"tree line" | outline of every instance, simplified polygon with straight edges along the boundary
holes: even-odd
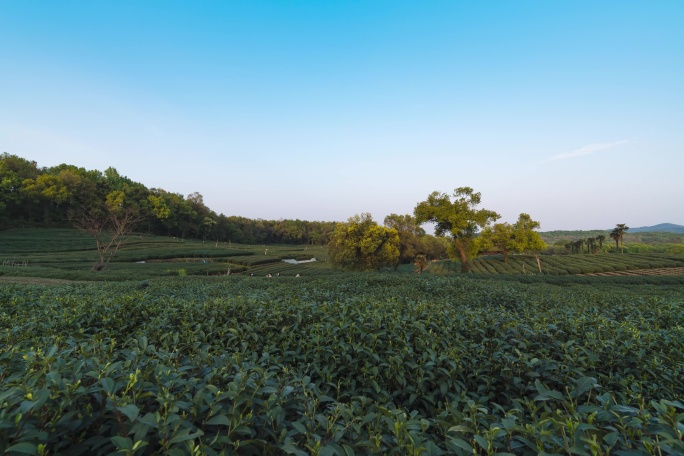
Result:
[[[296,244],[325,245],[329,242],[336,222],[295,220],[272,220],[254,219],[233,215],[218,214],[205,205],[202,194],[195,192],[186,196],[157,188],[149,188],[120,174],[115,168],[111,167],[102,172],[65,164],[51,167],[39,167],[37,163],[5,152],[0,157],[0,229],[21,226],[43,227],[62,226],[73,226],[87,216],[105,216],[116,208],[120,216],[124,214],[135,215],[136,230],[158,235],[247,244]],[[108,198],[116,207],[107,205]]]
[[[567,241],[560,241],[555,244],[563,245],[568,253],[578,254],[583,253],[592,254],[596,254],[603,251],[603,245],[606,237],[603,233],[595,236]],[[617,251],[621,249],[624,254],[624,236],[629,227],[624,224],[617,224],[616,226],[608,235],[615,243],[615,250]]]
[[[213,242],[232,242],[242,244],[265,244],[330,245],[338,222],[323,221],[251,219],[243,216],[218,214],[205,205],[202,195],[196,192],[185,196],[157,188],[149,188],[122,175],[113,166],[102,172],[65,164],[52,167],[39,167],[37,163],[5,152],[0,157],[0,229],[25,226],[34,227],[72,226],[88,233],[94,238],[100,259],[93,269],[103,270],[131,230],[150,234],[207,240]],[[445,258],[447,249],[445,242],[425,233],[410,217],[392,214],[386,218],[387,226],[401,230],[401,252],[388,263],[396,269],[400,263],[411,263],[418,253],[428,259]]]
[[[541,225],[523,212],[515,224],[495,223],[501,216],[496,212],[478,208],[482,196],[469,187],[458,187],[451,196],[445,193],[434,192],[416,206],[413,215],[389,214],[381,227],[367,213],[353,216],[345,223],[293,220],[266,220],[218,214],[205,205],[201,194],[196,192],[186,196],[156,188],[149,188],[122,175],[113,166],[102,172],[64,164],[52,167],[39,167],[35,161],[4,153],[0,158],[0,228],[14,226],[74,226],[92,235],[96,242],[100,260],[94,268],[102,271],[128,234],[134,229],[152,234],[246,244],[269,244],[273,243],[327,245],[334,267],[350,270],[376,270],[382,267],[392,267],[396,270],[400,264],[414,263],[422,272],[428,261],[449,256],[459,261],[463,272],[469,272],[472,258],[486,252],[499,252],[507,259],[510,252],[537,254],[546,247],[536,229]],[[421,224],[434,223],[436,236],[427,235]]]
[[[470,272],[471,260],[479,254],[490,252],[502,253],[506,262],[510,252],[537,254],[546,247],[537,230],[541,224],[533,220],[529,214],[522,213],[515,224],[493,223],[500,218],[499,214],[490,210],[478,208],[482,195],[469,187],[459,187],[450,195],[436,191],[430,194],[426,200],[417,204],[412,215],[399,216],[393,213],[385,219],[385,227],[374,222],[370,214],[355,215],[346,222],[336,225],[329,247],[329,255],[335,267],[351,270],[375,270],[384,266],[394,265],[396,271],[398,264],[413,261],[421,273],[429,257],[425,253],[425,245],[414,243],[425,233],[421,225],[431,222],[435,227],[435,234],[441,241],[448,255],[460,262],[462,272]]]

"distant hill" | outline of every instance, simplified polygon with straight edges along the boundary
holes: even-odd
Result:
[[[673,233],[684,234],[684,226],[670,223],[662,223],[657,225],[645,227],[631,228],[627,231],[633,233],[646,232],[666,232]]]
[[[684,226],[668,223],[664,223],[653,226],[645,227],[629,228],[624,237],[625,244],[629,244],[638,243],[651,245],[672,244],[684,244]],[[601,234],[607,237],[604,241],[610,243],[615,242],[610,239],[609,235],[612,230],[613,229],[599,230],[551,231],[545,232],[540,232],[542,239],[548,244],[552,245],[558,242],[562,245],[567,242],[590,237],[595,237]]]

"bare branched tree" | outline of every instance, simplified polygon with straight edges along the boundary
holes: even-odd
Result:
[[[107,266],[113,257],[142,218],[136,209],[123,207],[123,192],[112,192],[108,197],[104,207],[83,207],[79,210],[71,213],[70,218],[75,227],[93,237],[96,243],[99,260],[93,266],[93,271],[103,271]]]

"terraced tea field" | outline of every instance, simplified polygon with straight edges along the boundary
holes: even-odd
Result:
[[[511,255],[506,263],[501,255],[479,257],[474,260],[471,272],[475,274],[533,274],[556,275],[582,275],[615,273],[611,275],[643,275],[647,274],[658,275],[682,275],[684,266],[684,255],[662,254],[614,254],[586,255],[559,255],[555,256],[543,255],[539,256],[540,265],[533,255]],[[432,262],[425,272],[440,275],[459,274],[460,264],[450,261]]]
[[[661,276],[680,275],[684,275],[684,267],[672,267],[668,268],[642,269],[613,272],[591,273],[585,275],[592,276],[601,276],[605,277],[616,276]]]
[[[208,276],[234,274],[275,275],[319,275],[332,273],[327,258],[327,249],[320,246],[277,246],[245,245],[142,235],[131,236],[116,254],[104,272],[90,271],[98,256],[93,239],[74,229],[27,229],[0,232],[0,275],[75,280],[129,280],[165,276],[196,275]],[[314,263],[292,264],[283,263],[282,259],[308,260],[312,258],[320,260]]]

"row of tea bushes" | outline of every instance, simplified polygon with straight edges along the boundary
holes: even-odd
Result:
[[[677,258],[671,255],[647,254],[634,254],[624,255],[616,254],[590,255],[543,255],[539,257],[543,274],[555,275],[582,274],[643,269],[678,267],[684,266],[684,257]],[[510,255],[508,261],[504,261],[503,256],[487,256],[476,258],[472,263],[472,272],[479,274],[531,274],[538,273],[539,269],[536,258],[530,255]],[[432,266],[427,272],[438,273],[438,268]],[[441,266],[450,271],[453,267]]]
[[[390,274],[352,274],[318,278],[281,278],[277,280],[257,280],[247,277],[161,279],[135,283],[43,287],[0,285],[0,342],[6,350],[0,356],[0,450],[15,454],[385,454],[682,454],[684,373],[684,294],[681,287],[654,293],[652,287],[561,287],[505,281]]]

